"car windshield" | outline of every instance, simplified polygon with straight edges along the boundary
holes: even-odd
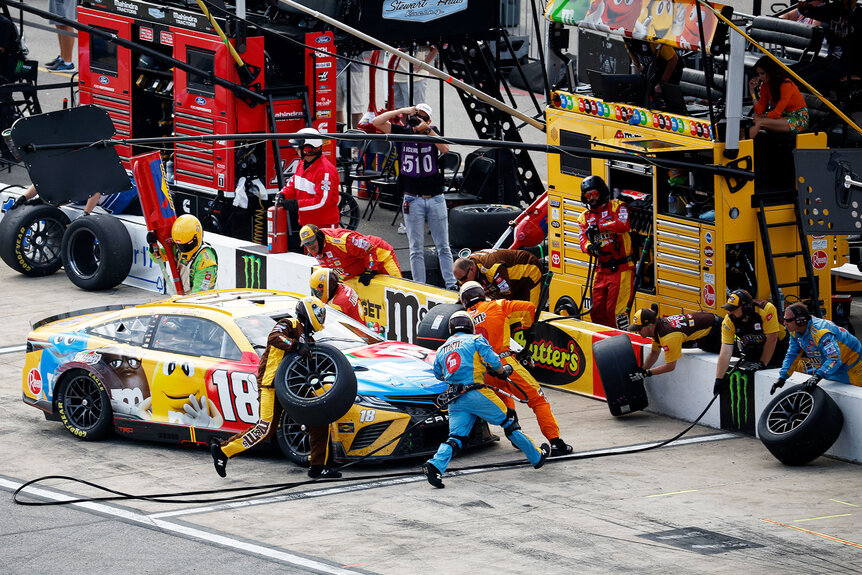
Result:
[[[327,311],[324,328],[313,336],[316,343],[328,343],[343,351],[361,346],[380,342],[382,339],[366,327],[333,308],[327,306]],[[286,311],[290,316],[295,317],[295,303],[291,303],[287,309],[271,315],[257,315],[238,318],[234,321],[260,355],[265,348],[268,336],[276,322],[276,318],[282,317]]]

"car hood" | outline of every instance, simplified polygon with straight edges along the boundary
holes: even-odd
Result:
[[[389,397],[393,398],[411,396],[428,396],[429,400],[444,391],[448,385],[434,378],[433,369],[434,352],[416,345],[399,342],[384,342],[351,350],[345,354],[355,371],[358,385],[357,394]]]

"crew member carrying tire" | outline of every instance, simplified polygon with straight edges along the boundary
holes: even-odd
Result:
[[[176,256],[180,278],[182,282],[184,294],[189,294],[212,289],[216,286],[218,271],[218,261],[216,252],[210,245],[203,241],[203,231],[200,221],[194,216],[187,213],[178,217],[174,222],[171,229],[171,237]],[[167,286],[173,284],[166,266],[167,255],[163,248],[159,245],[153,232],[148,232],[146,241],[150,244],[149,252],[151,258],[155,263],[159,264]]]
[[[445,394],[453,398],[448,404],[449,428],[449,438],[440,445],[435,455],[424,464],[423,471],[429,483],[438,488],[445,487],[441,479],[452,457],[460,451],[478,417],[492,424],[501,426],[512,444],[525,453],[530,463],[537,469],[543,466],[551,448],[545,443],[538,449],[530,438],[522,432],[515,416],[507,413],[505,406],[496,394],[484,385],[481,376],[485,366],[505,377],[511,375],[511,367],[503,364],[484,337],[474,334],[473,320],[465,311],[453,313],[449,320],[450,337],[437,351],[434,367],[435,376],[450,385]]]
[[[366,324],[357,292],[348,286],[340,282],[338,275],[333,269],[319,268],[312,273],[310,280],[311,294],[319,299],[325,304],[329,305],[360,323]]]
[[[632,318],[629,330],[653,341],[651,350],[642,366],[629,376],[633,381],[673,371],[677,360],[682,356],[682,347],[695,347],[711,353],[718,353],[720,349],[720,325],[723,319],[715,314],[699,312],[676,315],[662,318],[657,318],[657,307],[654,303],[653,309],[643,308],[637,311]],[[663,348],[665,355],[665,364],[651,369],[656,362]]]
[[[221,477],[226,477],[226,465],[230,458],[262,442],[274,433],[283,408],[276,398],[274,383],[276,371],[287,354],[294,352],[310,358],[312,352],[310,346],[313,334],[322,329],[326,313],[324,304],[316,297],[306,296],[297,303],[295,318],[285,317],[279,319],[269,335],[266,348],[261,356],[258,373],[259,419],[256,425],[222,442],[215,439],[211,442],[211,453],[216,471]],[[308,475],[313,478],[338,478],[342,474],[326,465],[329,455],[329,425],[308,427],[311,451]]]
[[[376,236],[365,236],[353,231],[342,229],[320,229],[314,225],[304,225],[300,231],[300,242],[308,254],[316,258],[322,267],[333,269],[343,281],[357,277],[362,285],[368,285],[372,277],[380,273],[397,277],[402,277],[399,265],[392,246]]]
[[[593,323],[616,328],[620,325],[616,319],[624,316],[633,291],[634,273],[633,248],[631,239],[628,209],[622,201],[610,198],[610,192],[604,180],[598,176],[588,176],[581,183],[581,200],[588,208],[578,218],[580,229],[579,241],[582,251],[594,257],[596,268],[592,289],[592,305],[590,316]]]
[[[779,372],[779,380],[771,387],[770,394],[774,394],[777,389],[783,387],[787,378],[793,371],[794,365],[802,353],[806,355],[805,373],[811,376],[804,384],[810,388],[816,386],[822,378],[862,387],[862,345],[858,339],[843,328],[826,319],[812,317],[804,303],[798,302],[787,307],[784,312],[784,323],[790,335],[788,351]]]
[[[293,176],[289,180],[281,191],[279,200],[288,210],[298,210],[299,225],[313,224],[319,227],[334,228],[339,226],[340,221],[339,200],[340,181],[336,167],[322,154],[323,138],[315,128],[303,128],[296,133],[305,135],[307,137],[290,139],[291,145],[297,147],[302,160]]]
[[[532,303],[534,307],[538,305],[541,290],[542,264],[540,260],[530,253],[522,250],[498,249],[487,249],[475,252],[465,258],[459,258],[453,265],[453,272],[458,283],[463,286],[467,282],[478,282],[483,288],[486,295],[492,299],[506,299],[527,301]]]
[[[508,378],[498,378],[489,373],[485,376],[485,383],[494,388],[500,389],[507,393],[527,400],[527,405],[533,410],[543,435],[551,442],[551,456],[567,455],[574,449],[560,438],[560,430],[550,405],[539,384],[529,372],[513,355],[509,347],[512,324],[520,323],[529,335],[535,314],[535,307],[531,302],[504,300],[486,300],[485,291],[479,283],[471,281],[464,284],[460,292],[460,299],[473,321],[476,333],[485,337],[489,342],[494,352],[499,355],[504,365],[512,367],[512,371]],[[507,408],[507,414],[515,415],[515,407],[513,399],[504,394],[501,398]],[[525,349],[529,349],[532,337],[527,335]]]
[[[766,300],[754,300],[748,291],[739,288],[731,293],[726,304],[721,307],[729,312],[724,318],[721,325],[721,347],[717,364],[714,394],[720,393],[729,382],[726,377],[735,342],[737,343],[743,359],[758,369],[779,367],[786,353],[789,341],[787,331],[780,322],[777,310],[773,304]]]

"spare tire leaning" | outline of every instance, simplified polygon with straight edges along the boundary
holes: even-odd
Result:
[[[645,390],[643,380],[631,381],[629,375],[635,372],[639,365],[634,353],[631,339],[627,335],[622,334],[599,340],[593,344],[593,356],[607,400],[608,407],[612,416],[618,416],[645,409],[648,405],[648,400]]]
[[[0,258],[15,271],[31,277],[39,277],[53,274],[62,266],[61,252],[62,238],[70,220],[63,211],[56,207],[45,204],[21,206],[7,212],[0,222]]]
[[[450,244],[457,250],[464,247],[474,250],[491,248],[508,227],[510,221],[515,219],[523,210],[519,207],[500,204],[475,204],[453,207],[449,213],[449,234]]]
[[[62,260],[65,271],[70,280],[78,287],[90,291],[110,289],[121,283],[127,276],[131,268],[133,255],[130,235],[121,220],[109,215],[91,215],[79,217],[69,225],[62,241]]]
[[[274,380],[275,393],[284,410],[297,422],[309,426],[327,425],[337,420],[347,413],[355,401],[357,390],[357,382],[355,374],[349,362],[340,350],[330,345],[324,343],[311,345],[312,357],[308,359],[296,353],[287,354],[277,369]]]
[[[777,395],[767,406],[762,413],[758,423],[757,432],[764,446],[781,462],[790,466],[804,465],[815,459],[827,451],[837,439],[843,427],[843,415],[837,404],[825,391],[818,387],[806,389],[801,384],[790,388]]]
[[[439,304],[428,310],[418,325],[416,335],[415,344],[434,350],[438,349],[449,337],[449,329],[448,325],[450,316],[457,311],[465,311],[463,305],[459,303],[449,303],[445,304]]]

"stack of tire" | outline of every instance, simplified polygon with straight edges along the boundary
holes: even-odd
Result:
[[[130,272],[132,261],[132,243],[128,232],[122,222],[110,215],[98,215],[82,216],[72,222],[60,208],[45,204],[23,205],[6,213],[0,222],[0,258],[15,271],[31,277],[39,277],[53,274],[62,266],[70,280],[80,288],[92,291],[110,289],[122,282]]]

